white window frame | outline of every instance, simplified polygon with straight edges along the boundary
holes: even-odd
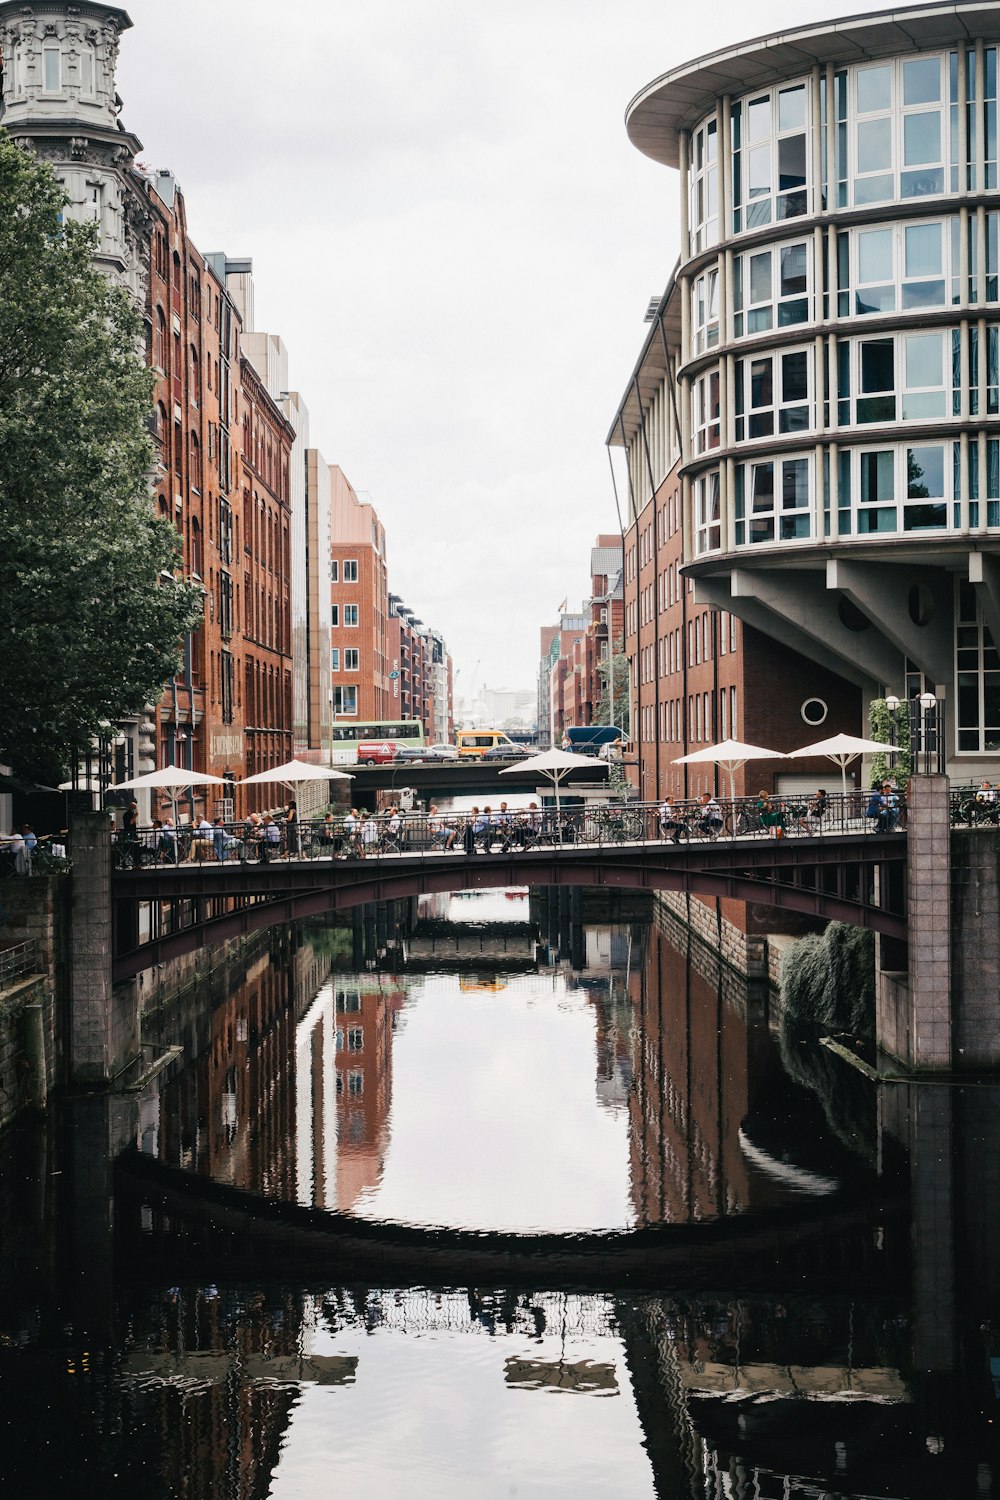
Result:
[[[736,465],[736,493],[734,501],[737,547],[742,549],[807,544],[813,540],[813,524],[815,481],[814,459],[812,453],[797,453],[784,456],[761,456]],[[784,489],[787,468],[805,466],[806,490],[804,503],[793,506],[784,505]],[[755,509],[752,502],[757,486],[757,471],[771,467],[771,505]],[[764,528],[764,534],[754,537],[751,532],[755,523]],[[739,514],[741,484],[743,516]],[[794,534],[787,534],[794,528]]]
[[[813,320],[814,254],[812,240],[797,237],[742,252],[734,261],[734,339],[751,338],[758,334],[807,324]],[[805,250],[805,291],[781,292],[782,254],[801,249]],[[770,280],[769,299],[751,302],[751,262],[763,256],[770,256],[769,276]]]
[[[360,653],[358,648],[346,648],[344,651],[344,672],[358,672],[360,669]]]
[[[344,628],[359,628],[359,606],[356,604],[345,604],[343,610],[343,624]]]
[[[358,582],[358,559],[345,559],[343,565],[342,582],[346,584]]]

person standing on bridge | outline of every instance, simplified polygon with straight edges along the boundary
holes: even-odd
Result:
[[[297,804],[294,799],[290,799],[287,805],[285,820],[287,848],[289,854],[297,856],[301,850],[300,828],[298,819]]]

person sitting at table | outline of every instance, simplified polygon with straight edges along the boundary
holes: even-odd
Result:
[[[668,793],[658,808],[658,817],[661,839],[671,835],[674,843],[680,843],[681,833],[686,831],[686,825],[679,817]]]
[[[214,852],[214,833],[213,826],[203,814],[194,830],[187,862],[204,859]]]
[[[724,821],[720,803],[707,791],[702,793],[699,802],[699,810],[700,816],[698,826],[700,832],[712,839],[717,838],[724,825]]]

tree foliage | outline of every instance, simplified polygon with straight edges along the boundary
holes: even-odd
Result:
[[[593,722],[599,725],[618,725],[626,736],[630,734],[629,719],[629,661],[623,650],[623,642],[621,636],[610,643],[611,655],[597,663],[597,671],[601,681],[601,693],[599,702],[595,708]]]
[[[95,230],[63,220],[64,195],[51,170],[0,133],[0,492],[0,760],[45,779],[65,772],[75,754],[106,724],[138,712],[176,671],[182,637],[202,615],[200,590],[173,576],[181,561],[174,527],[154,515],[148,486],[153,454],[145,424],[151,410],[152,379],[140,356],[141,323],[123,290],[103,275],[94,262]]]
[[[899,753],[893,756],[874,754],[871,765],[871,778],[873,786],[893,777],[902,784],[908,781],[911,773],[909,704],[901,702],[893,714],[883,697],[871,701],[869,707],[869,721],[871,738],[889,745],[894,735],[894,742],[900,748]]]

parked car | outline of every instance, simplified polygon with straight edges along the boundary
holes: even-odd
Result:
[[[521,757],[525,757],[532,753],[528,748],[511,741],[507,741],[486,749],[483,753],[482,759],[497,760],[514,760]]]

